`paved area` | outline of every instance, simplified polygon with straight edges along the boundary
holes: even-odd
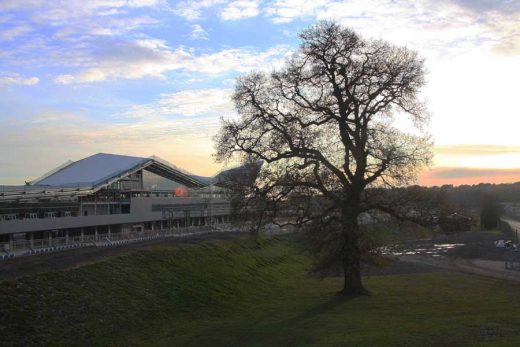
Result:
[[[511,270],[505,269],[505,262],[501,261],[478,259],[453,259],[446,257],[433,257],[418,255],[411,256],[402,256],[400,261],[432,266],[449,271],[455,271],[479,275],[499,279],[517,282],[520,283],[520,271],[516,270]]]
[[[496,261],[479,259],[476,259],[465,262],[460,262],[456,265],[463,268],[468,265],[475,273],[479,273],[483,275],[493,277],[505,279],[513,281],[520,282],[520,271],[516,270],[510,270],[505,268],[505,263],[500,261]]]
[[[390,250],[394,255],[398,256],[401,262],[405,262],[430,266],[449,271],[457,271],[479,275],[516,282],[520,282],[520,271],[506,268],[506,260],[510,254],[511,250],[503,248],[498,248],[494,246],[494,241],[506,237],[499,233],[497,234],[482,232],[472,232],[468,233],[461,233],[445,238],[443,243],[438,240],[420,240],[405,242],[396,248]],[[519,232],[520,232],[520,222],[508,219],[503,219]]]
[[[507,238],[500,231],[494,232],[473,232],[457,233],[450,235],[440,235],[434,239],[413,240],[405,241],[384,250],[387,255],[396,257],[400,260],[386,269],[381,270],[381,274],[406,273],[414,272],[453,271],[468,273],[516,282],[520,282],[520,270],[506,269],[506,261],[511,255],[511,249],[495,247],[494,241]],[[520,221],[506,219],[513,229],[520,233]]]

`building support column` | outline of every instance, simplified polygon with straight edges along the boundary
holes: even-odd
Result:
[[[110,240],[111,236],[111,227],[112,226],[108,225],[108,237]]]
[[[65,244],[68,244],[69,242],[69,232],[67,229],[65,232]]]
[[[30,233],[29,234],[29,240],[31,250],[33,247],[34,249],[34,233],[32,232]]]
[[[81,228],[80,233],[80,238],[81,242],[84,242],[84,228]]]
[[[48,233],[48,242],[50,248],[52,245],[52,232],[54,231],[50,230]]]
[[[9,252],[12,252],[14,247],[14,243],[13,234],[9,234]]]
[[[98,238],[98,228],[96,225],[95,230],[95,239],[97,242]]]

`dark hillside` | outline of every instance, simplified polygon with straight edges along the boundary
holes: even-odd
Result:
[[[343,278],[338,277],[321,280],[309,275],[310,262],[298,242],[290,238],[265,238],[257,242],[246,237],[236,240],[215,240],[192,244],[176,244],[151,247],[73,268],[27,276],[0,282],[0,334],[2,346],[314,346],[476,346],[520,346],[520,292],[516,284],[452,272],[445,272],[367,277],[366,282],[373,296],[353,299],[339,297],[335,294]]]

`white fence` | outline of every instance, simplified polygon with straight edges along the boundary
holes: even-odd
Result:
[[[34,254],[36,250],[60,250],[72,248],[68,246],[100,246],[124,243],[121,241],[135,241],[188,234],[215,231],[220,231],[224,230],[221,224],[219,230],[209,226],[205,226],[184,228],[179,228],[159,230],[147,230],[139,232],[109,233],[90,234],[81,236],[74,236],[54,238],[48,238],[28,240],[18,240],[10,242],[6,242],[0,243],[0,258],[6,255],[17,254],[15,255]]]

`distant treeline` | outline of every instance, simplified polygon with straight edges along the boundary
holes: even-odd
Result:
[[[452,203],[462,206],[479,206],[484,198],[491,197],[500,202],[507,202],[511,203],[516,202],[520,202],[520,182],[508,184],[486,184],[482,183],[477,185],[464,185],[458,186],[448,185],[438,186],[427,188],[433,192],[439,193],[444,196],[444,198]]]
[[[467,185],[456,186],[450,185],[427,187],[416,185],[396,189],[374,188],[367,191],[369,195],[381,201],[385,201],[387,196],[397,195],[401,195],[401,200],[402,206],[416,208],[422,207],[437,208],[445,204],[457,206],[463,209],[470,208],[479,208],[485,200],[492,200],[498,203],[513,204],[520,204],[520,182],[508,184],[489,184]]]
[[[367,190],[367,196],[374,204],[384,206],[389,213],[396,212],[407,217],[411,214],[427,220],[428,215],[435,220],[444,216],[448,216],[454,213],[470,216],[480,215],[484,208],[491,206],[495,207],[502,206],[503,212],[520,216],[520,182],[509,184],[485,184],[456,186],[450,185],[427,187],[415,185],[404,188],[394,189],[376,188]],[[399,201],[389,205],[388,201]]]
[[[505,214],[511,217],[520,218],[520,182],[509,184],[486,184],[453,186],[447,185],[430,187],[412,186],[397,190],[402,196],[403,208],[407,208],[422,219],[426,216],[431,215],[432,224],[438,224],[445,232],[467,230],[474,224],[487,229],[492,229],[497,227],[501,215]],[[391,194],[391,191],[379,190],[380,196]]]

